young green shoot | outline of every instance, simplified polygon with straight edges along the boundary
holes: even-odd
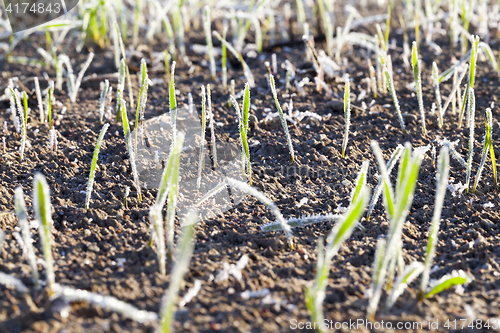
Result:
[[[211,29],[211,23],[210,6],[206,5],[204,9],[204,28],[209,57],[210,65],[210,70],[212,78],[212,80],[216,81],[216,67],[214,54],[213,47]]]
[[[244,74],[250,86],[250,88],[254,88],[255,86],[255,81],[252,72],[240,53],[220,35],[217,31],[213,31],[212,33],[221,43],[225,45],[230,52],[239,60],[242,65],[244,72]]]
[[[86,194],[85,209],[89,210],[89,205],[92,191],[97,163],[99,152],[104,136],[106,132],[109,127],[108,123],[102,127],[101,131],[97,140],[96,146],[94,150],[93,158],[91,164],[90,172],[87,187]]]
[[[36,173],[34,177],[33,188],[33,207],[36,219],[40,222],[39,230],[45,264],[46,278],[49,295],[54,293],[53,287],[55,283],[54,264],[52,253],[52,245],[53,241],[52,230],[52,222],[50,198],[50,190],[45,177],[40,173]]]
[[[135,161],[135,154],[130,131],[130,127],[127,115],[127,108],[125,102],[126,101],[122,101],[121,112],[121,117],[123,125],[124,138],[129,156],[132,172],[134,180],[134,184],[136,188],[139,201],[142,201],[142,197],[141,192],[140,183]]]
[[[416,91],[421,118],[422,126],[422,132],[424,135],[427,133],[425,121],[425,112],[423,102],[423,98],[421,78],[420,67],[420,60],[418,59],[418,55],[417,44],[415,40],[412,45],[412,65]]]
[[[306,299],[306,305],[310,313],[312,323],[322,323],[324,318],[322,306],[328,281],[332,259],[338,252],[343,242],[349,238],[364,212],[369,199],[369,190],[363,185],[358,197],[350,207],[348,211],[343,214],[332,229],[327,238],[327,244],[325,250],[323,247],[323,241],[321,237],[318,241],[318,249],[316,271],[316,277],[313,286],[307,288],[305,297]],[[322,331],[320,327],[319,331]]]
[[[171,75],[169,89],[169,106],[171,122],[172,145],[174,145],[177,137],[176,119],[177,117],[177,105],[175,91],[175,84],[174,80],[175,76],[175,70],[176,62],[174,61],[172,62],[171,71]]]
[[[205,88],[202,84],[201,88],[202,102],[202,106],[201,115],[202,119],[200,141],[200,151],[198,168],[197,189],[199,191],[201,184],[201,177],[202,171],[204,168],[204,159],[205,151],[204,153],[205,144],[206,122],[206,97]]]
[[[196,209],[195,211],[190,211],[186,217],[183,224],[185,225],[182,232],[182,236],[175,255],[175,264],[172,269],[168,291],[165,294],[162,299],[161,314],[160,324],[156,332],[159,333],[168,333],[173,332],[174,317],[178,294],[180,289],[182,280],[189,267],[189,265],[194,248],[194,244],[193,240],[195,231],[195,226],[198,220]]]
[[[473,154],[475,138],[474,137],[475,115],[475,107],[476,103],[475,98],[474,89],[470,88],[469,91],[468,107],[469,121],[469,147],[467,163],[466,176],[466,193],[469,194],[469,188],[472,170]]]
[[[138,103],[136,112],[135,125],[135,130],[134,128],[135,136],[135,151],[137,155],[138,137],[138,132],[142,133],[141,134],[141,141],[143,141],[144,133],[144,113],[147,101],[148,86],[148,79],[149,81],[147,70],[147,65],[145,59],[141,59],[141,84]]]
[[[420,287],[419,300],[422,301],[424,297],[427,286],[428,286],[431,269],[435,254],[435,251],[437,244],[440,226],[441,213],[449,179],[449,153],[447,147],[444,147],[440,150],[437,174],[437,186],[433,216],[429,233],[429,238],[425,256],[424,269],[422,275]]]
[[[166,245],[168,252],[168,257],[171,258],[173,253],[174,245],[174,239],[175,217],[177,204],[177,200],[179,193],[179,181],[180,157],[184,140],[184,133],[179,132],[175,141],[175,145],[173,147],[171,162],[168,163],[171,169],[168,183],[169,187],[168,194],[168,199],[166,223]],[[167,175],[167,169],[164,173],[162,183]],[[163,207],[163,201],[161,197],[159,203]]]
[[[223,90],[227,92],[227,51],[226,46],[223,42],[221,48],[222,56],[221,63],[222,69],[222,74]],[[228,24],[224,23],[223,28],[223,39],[226,40],[228,28]]]
[[[271,89],[272,93],[281,121],[282,126],[286,137],[291,157],[293,162],[295,161],[294,152],[292,142],[288,128],[286,120],[279,102],[276,89],[274,77],[273,75],[269,75],[269,85]]]
[[[386,301],[385,307],[388,311],[394,304],[399,297],[410,283],[421,274],[424,269],[424,265],[419,262],[414,262],[407,266],[398,274],[398,278],[396,280],[389,296]]]
[[[129,70],[128,66],[125,63],[125,71],[127,82],[129,93],[130,105],[133,109],[134,105],[134,100],[132,86]],[[121,53],[122,59],[124,59],[125,62],[126,60],[126,56],[124,44],[120,30],[120,29],[117,23],[115,21],[115,28],[117,32],[118,36]]]
[[[124,100],[124,94],[125,75],[126,67],[125,60],[122,58],[120,62],[119,70],[118,74],[118,78],[116,102],[116,111],[117,115],[116,120],[118,122],[122,120],[121,117],[121,108],[124,103],[122,103]]]
[[[24,157],[24,152],[26,144],[27,120],[27,96],[25,92],[23,92],[24,108],[22,106],[19,98],[17,89],[13,90],[13,89],[9,87],[11,95],[14,100],[13,113],[14,115],[17,108],[21,127],[21,136],[20,157],[20,161],[22,161]]]
[[[42,95],[39,83],[38,77],[34,77],[35,89],[36,96],[38,104],[39,111],[40,117],[40,122],[42,125],[45,121],[44,116],[44,110],[43,106]]]
[[[242,161],[242,173],[244,177],[245,173],[245,161],[246,163],[246,168],[248,171],[248,176],[250,185],[252,185],[252,175],[250,159],[249,147],[247,139],[248,131],[248,124],[250,104],[250,89],[248,83],[245,86],[245,93],[243,101],[243,113],[241,113],[239,105],[232,95],[231,97],[238,117],[239,122],[240,138],[242,145],[243,156]]]
[[[101,92],[99,102],[99,120],[100,124],[102,124],[106,107],[107,97],[110,86],[109,84],[109,80],[106,79],[104,82],[101,82]]]
[[[464,115],[465,107],[471,95],[470,92],[471,89],[474,89],[475,77],[476,67],[476,63],[478,54],[479,36],[474,36],[472,42],[471,54],[470,58],[469,71],[468,83],[462,99],[462,106],[460,115],[459,119],[459,123],[458,127],[461,128],[463,116]],[[470,108],[466,111],[468,111],[468,125],[470,128]]]
[[[384,59],[381,55],[380,60],[383,67],[383,69],[387,84],[388,87],[393,101],[395,106],[396,110],[400,123],[401,128],[403,132],[403,134],[406,134],[406,130],[399,103],[396,93],[393,80],[389,72]]]
[[[33,276],[35,287],[37,289],[40,287],[38,270],[37,261],[32,242],[31,234],[29,225],[27,212],[23,192],[21,187],[16,187],[14,197],[16,214],[21,231],[22,237],[24,241],[26,248],[28,262],[31,268]],[[1,241],[0,243],[0,250],[1,248]]]
[[[401,244],[401,237],[403,226],[413,200],[413,196],[416,186],[419,169],[423,156],[418,152],[413,153],[410,144],[406,143],[399,166],[399,172],[396,187],[393,189],[382,153],[377,142],[372,140],[371,145],[378,163],[380,172],[384,183],[384,203],[390,224],[385,251],[380,267],[379,276],[374,280],[373,293],[370,299],[368,307],[368,319],[373,320],[381,296],[382,286],[386,276],[394,276],[394,265],[389,266],[390,262],[393,261]],[[388,281],[391,286],[393,281]]]
[[[345,152],[347,147],[349,130],[350,124],[351,113],[350,100],[350,84],[348,76],[345,85],[344,100],[344,104],[345,127],[343,142],[342,147],[342,158],[346,157],[345,156]]]
[[[207,111],[207,115],[210,121],[209,125],[211,134],[212,157],[213,164],[214,168],[218,168],[217,150],[215,132],[215,124],[214,113],[212,108],[211,97],[211,91],[209,83],[207,86],[207,107],[208,105]]]
[[[472,193],[475,194],[476,189],[480,179],[482,171],[484,167],[488,153],[488,149],[489,151],[492,162],[493,176],[495,191],[498,191],[497,187],[496,164],[495,157],[492,142],[492,113],[490,108],[486,108],[485,127],[485,135],[483,141],[483,150],[481,159],[479,167],[476,175]]]
[[[426,292],[425,298],[428,298],[445,290],[455,285],[463,285],[469,283],[473,278],[461,270],[457,271],[453,271],[452,273],[445,275],[438,280],[434,281],[429,287]]]

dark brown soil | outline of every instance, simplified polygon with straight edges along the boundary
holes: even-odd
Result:
[[[161,297],[168,286],[170,276],[161,277],[156,254],[148,245],[150,234],[148,212],[156,197],[156,190],[143,190],[143,202],[137,201],[121,125],[112,122],[102,146],[90,209],[84,210],[85,190],[93,151],[100,128],[98,117],[99,80],[83,82],[77,104],[70,104],[66,91],[57,91],[57,97],[68,109],[64,115],[58,114],[59,143],[57,152],[50,153],[48,146],[48,128],[38,122],[36,111],[30,118],[29,140],[31,144],[24,161],[20,164],[18,150],[20,142],[8,113],[8,101],[0,101],[0,122],[8,121],[7,152],[0,155],[0,227],[8,233],[0,253],[0,271],[19,277],[28,287],[33,288],[29,266],[12,234],[17,225],[13,202],[14,188],[22,185],[32,220],[31,197],[33,174],[39,171],[46,176],[51,189],[54,225],[56,279],[58,283],[117,297],[141,309],[159,312]],[[413,81],[412,72],[405,70],[400,52],[391,51],[396,89],[407,126],[407,135],[403,135],[389,94],[377,97],[369,110],[353,108],[347,157],[340,158],[344,123],[343,110],[329,103],[332,99],[312,85],[305,86],[305,97],[292,87],[294,109],[319,113],[321,121],[309,118],[289,127],[298,162],[292,164],[279,119],[265,122],[266,108],[276,112],[266,80],[264,63],[275,51],[280,65],[286,58],[299,68],[312,68],[305,60],[303,42],[276,47],[247,60],[258,85],[251,92],[254,120],[249,131],[250,141],[259,142],[250,149],[255,185],[274,201],[285,217],[298,217],[304,214],[335,212],[339,205],[348,206],[351,187],[364,160],[370,160],[369,187],[376,186],[376,163],[370,147],[370,140],[378,141],[387,159],[397,144],[410,142],[414,148],[435,143],[437,139],[460,140],[456,150],[465,157],[468,150],[468,128],[457,128],[458,116],[447,112],[444,129],[438,129],[436,116],[430,113],[430,105],[435,99],[430,81],[431,63],[436,61],[441,71],[450,67],[452,58],[460,58],[459,49],[449,50],[447,36],[435,40],[444,49],[438,57],[422,41],[424,101],[427,113],[427,135],[422,135],[416,95],[405,86]],[[261,233],[260,226],[275,219],[270,211],[252,197],[216,218],[201,221],[197,227],[195,251],[181,291],[182,297],[198,278],[203,284],[200,293],[176,314],[175,330],[189,332],[284,332],[293,330],[292,321],[310,321],[304,300],[304,289],[314,280],[317,239],[332,230],[331,222],[293,229],[297,251],[289,251],[282,233]],[[488,159],[477,193],[453,197],[448,190],[444,203],[433,279],[460,268],[475,278],[460,295],[452,288],[419,304],[416,299],[419,279],[408,288],[388,313],[378,312],[377,322],[421,322],[424,329],[412,331],[430,331],[429,323],[439,320],[439,331],[487,331],[483,328],[462,327],[461,319],[470,320],[466,305],[472,308],[477,320],[500,323],[500,199],[493,187],[491,164]],[[380,199],[369,222],[362,220],[365,231],[357,229],[333,260],[324,308],[326,318],[340,322],[365,318],[368,301],[364,296],[371,283],[372,266],[376,241],[388,231],[388,220]],[[12,289],[0,286],[0,332],[152,332],[155,327],[134,322],[85,303],[73,303],[68,319],[53,312],[44,294],[27,297]],[[222,84],[213,82],[203,57],[190,51],[188,55],[196,70],[188,75],[189,66],[180,60],[175,73],[179,104],[187,103],[186,94],[191,91],[199,111],[201,102],[200,85],[210,83],[216,121],[224,124],[216,128],[218,141],[236,143],[239,137],[235,111],[226,104],[228,93],[222,90]],[[413,203],[403,233],[405,264],[423,260],[434,203],[436,171],[429,152],[423,162]],[[476,139],[473,174],[477,171],[484,132],[484,110],[493,102],[495,155],[499,156],[499,80],[486,59],[479,58],[476,76]],[[367,85],[366,50],[355,47],[342,52],[347,59],[354,107],[363,105],[355,99]],[[41,77],[44,70],[0,61],[0,88],[5,86],[8,78],[16,76],[31,90],[34,83],[26,80],[34,75]],[[168,112],[168,96],[165,83],[157,83],[149,89],[146,119]],[[235,264],[245,254],[250,259],[240,282],[232,277],[218,284],[213,279],[224,263]],[[115,73],[113,60],[98,51],[88,73]],[[34,37],[18,45],[13,54],[34,56],[39,42]],[[450,184],[465,183],[465,171],[456,161],[451,160]],[[237,91],[243,89],[245,81],[241,68],[234,62],[228,77],[235,79]],[[269,288],[271,297],[243,299],[240,294],[246,290],[256,291]],[[336,97],[343,96],[344,85],[339,76],[328,82]],[[277,79],[281,105],[290,99],[283,97],[285,72],[280,67]],[[122,204],[125,185],[131,188],[127,209]],[[451,89],[451,80],[441,85],[441,92],[446,98]],[[191,33],[191,43],[203,43],[203,34]],[[38,257],[42,257],[38,232],[33,232]],[[443,327],[447,319],[458,321],[456,330]],[[164,71],[150,71],[150,78],[164,78]],[[132,74],[140,59],[133,57],[130,61]],[[83,55],[74,55],[75,63],[80,64],[87,58]],[[161,51],[165,44],[159,43],[146,48]],[[300,75],[314,82],[313,71]],[[394,33],[393,37],[401,47],[402,35]],[[297,207],[301,198],[308,198],[307,204]],[[35,99],[30,99],[30,108],[37,110]],[[363,101],[369,105],[373,98],[368,94]],[[489,43],[498,50],[498,39]],[[494,208],[483,207],[490,201]],[[51,68],[48,76],[56,77]]]

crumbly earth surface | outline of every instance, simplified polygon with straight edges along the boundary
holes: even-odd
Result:
[[[84,210],[85,192],[93,152],[100,127],[98,116],[99,79],[83,82],[76,104],[71,104],[66,91],[56,91],[56,98],[68,109],[63,115],[56,105],[56,127],[59,132],[57,151],[51,153],[48,147],[48,128],[39,122],[35,96],[30,94],[29,143],[24,162],[18,162],[20,141],[10,117],[8,100],[0,100],[0,122],[7,121],[6,152],[0,154],[0,225],[7,235],[0,252],[0,271],[21,279],[33,291],[30,268],[13,234],[17,225],[13,202],[14,188],[22,185],[26,198],[30,220],[34,219],[31,194],[34,172],[46,175],[51,191],[56,281],[61,284],[116,297],[141,309],[158,312],[162,296],[169,285],[171,263],[167,263],[167,276],[160,276],[156,252],[148,245],[150,234],[148,212],[156,197],[156,189],[143,189],[143,202],[137,200],[121,124],[112,122],[101,148],[90,209]],[[266,40],[266,50],[254,58],[245,56],[256,80],[256,87],[251,90],[252,109],[249,136],[254,185],[274,201],[285,217],[298,217],[305,214],[334,213],[340,205],[347,207],[354,182],[364,160],[370,160],[368,184],[373,189],[378,181],[376,163],[370,147],[370,140],[378,141],[387,160],[398,144],[410,143],[414,148],[432,144],[439,151],[438,139],[459,140],[456,149],[465,159],[467,155],[469,128],[458,128],[458,116],[448,108],[443,129],[439,128],[436,114],[429,112],[435,99],[430,77],[433,60],[443,72],[460,58],[459,49],[449,49],[447,36],[434,35],[434,39],[444,50],[439,56],[421,42],[423,88],[428,134],[422,135],[416,95],[408,84],[413,82],[412,70],[405,68],[402,56],[402,33],[393,27],[391,35],[399,48],[388,51],[392,57],[396,90],[407,127],[407,134],[403,135],[390,94],[360,96],[367,88],[367,57],[375,57],[364,49],[346,47],[342,54],[349,65],[332,78],[326,78],[333,95],[317,91],[314,84],[305,85],[303,95],[292,85],[289,96],[285,95],[285,69],[277,68],[278,96],[283,107],[293,97],[294,110],[315,112],[322,120],[308,117],[289,126],[297,161],[292,163],[279,118],[264,120],[268,112],[277,112],[266,79],[267,68],[263,64],[276,52],[279,65],[288,59],[299,69],[298,81],[308,77],[314,83],[315,72],[305,58],[304,46],[296,32],[293,43],[273,45]],[[233,208],[214,218],[202,220],[196,227],[196,243],[193,257],[180,292],[182,297],[198,278],[203,287],[193,300],[175,314],[175,330],[189,332],[293,332],[293,323],[310,321],[304,298],[304,290],[314,280],[318,239],[327,235],[334,223],[321,223],[293,230],[297,250],[289,251],[284,235],[279,232],[263,233],[259,227],[274,220],[273,214],[254,198],[248,197]],[[434,331],[490,331],[478,325],[479,321],[500,327],[500,198],[493,185],[491,164],[489,158],[476,194],[446,192],[432,278],[436,279],[455,270],[463,270],[475,278],[463,290],[452,288],[421,303],[417,302],[419,279],[410,284],[391,310],[377,313],[376,322],[421,324],[423,328],[406,330],[415,332]],[[357,228],[333,259],[324,306],[325,317],[339,323],[365,319],[376,241],[388,233],[389,222],[380,199],[370,220],[362,219],[363,230]],[[73,303],[68,317],[62,317],[44,292],[25,294],[0,286],[0,332],[154,332],[154,325],[136,323],[121,316],[84,303]],[[187,93],[192,92],[198,112],[201,108],[200,85],[210,83],[212,91],[217,140],[223,143],[238,143],[239,135],[235,110],[227,105],[229,95],[219,82],[211,81],[206,58],[187,49],[192,66],[179,59],[176,71],[177,98],[180,105],[187,104]],[[423,260],[434,206],[436,168],[430,150],[422,163],[413,203],[403,230],[404,264]],[[473,175],[477,170],[481,156],[485,109],[493,104],[493,140],[496,156],[500,156],[498,97],[500,93],[498,78],[485,58],[479,57],[476,76],[476,112]],[[169,112],[164,70],[157,66],[148,73],[155,83],[149,89],[146,119]],[[6,63],[3,59],[0,63],[0,87],[4,88],[9,78],[17,76],[31,92],[34,88],[32,76],[56,78],[54,70]],[[346,158],[341,158],[344,118],[342,106],[331,100],[340,100],[344,91],[343,72],[350,74],[353,110]],[[225,263],[234,264],[245,254],[250,259],[239,281],[234,276],[218,284],[214,279]],[[95,49],[96,55],[86,75],[115,73],[112,54]],[[45,47],[36,36],[17,45],[13,55],[36,56],[36,47]],[[237,92],[243,89],[245,81],[241,67],[232,57],[228,77],[236,81]],[[450,184],[465,183],[465,169],[452,158],[450,169]],[[152,51],[162,51],[166,44],[159,41],[141,47],[143,57],[149,61]],[[241,292],[269,289],[271,296],[244,299]],[[137,96],[136,72],[141,57],[131,56],[129,64]],[[188,32],[189,45],[205,43],[202,32]],[[32,230],[37,257],[42,257],[38,232]],[[453,85],[450,79],[439,86],[446,99]],[[86,53],[72,56],[76,68],[86,60]],[[132,189],[126,207],[122,204],[126,185]],[[374,26],[354,29],[376,34]],[[498,49],[498,39],[490,40],[491,49]],[[379,8],[366,8],[362,14],[378,12]],[[429,329],[429,323],[439,321],[438,329]],[[110,79],[115,91],[117,81],[115,77]],[[365,326],[358,326],[359,331],[370,331]],[[341,331],[355,331],[344,325]],[[46,273],[39,264],[42,279]],[[452,328],[443,327],[448,319]],[[371,331],[396,331],[375,328]],[[41,80],[42,90],[48,84]],[[176,241],[180,229],[177,222]]]

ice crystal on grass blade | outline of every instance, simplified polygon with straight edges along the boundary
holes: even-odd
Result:
[[[157,313],[140,310],[133,306],[117,299],[116,297],[102,295],[79,289],[74,289],[70,287],[58,284],[54,284],[54,291],[56,295],[61,296],[69,302],[86,302],[97,305],[102,308],[122,315],[125,317],[140,323],[149,322],[158,322],[158,317]]]
[[[11,286],[13,287],[20,292],[24,293],[28,293],[28,289],[22,282],[22,281],[12,276],[2,272],[0,272],[0,284],[7,286]]]
[[[182,236],[176,251],[175,258],[175,264],[172,269],[168,291],[165,294],[162,299],[160,324],[156,332],[159,333],[168,333],[173,331],[173,324],[177,299],[183,277],[188,269],[191,258],[194,248],[194,244],[193,239],[195,226],[198,220],[196,210],[189,212],[184,221],[185,226],[182,231]]]
[[[124,101],[124,97],[123,92],[124,94],[125,74],[125,69],[126,65],[124,59],[121,59],[118,74],[117,94],[116,99],[116,103],[117,122],[121,120],[121,108],[124,103],[121,102]]]
[[[492,143],[492,129],[493,125],[492,118],[492,113],[490,108],[486,108],[485,127],[485,135],[483,141],[483,150],[481,159],[479,167],[477,171],[473,188],[473,193],[475,193],[477,185],[478,185],[485,162],[488,155],[488,150],[489,150],[492,163],[493,177],[495,191],[498,191],[497,187],[496,164],[494,150]]]
[[[351,111],[350,102],[350,92],[349,79],[348,76],[345,84],[344,103],[345,128],[343,141],[342,148],[342,158],[344,158],[347,145],[348,141],[348,137],[350,124]]]
[[[32,241],[30,229],[23,192],[21,187],[17,187],[15,191],[14,197],[16,214],[26,249],[27,259],[32,271],[35,287],[39,289],[39,278],[37,265],[37,261],[33,246]],[[1,243],[0,248],[1,250]]]
[[[371,145],[378,163],[380,172],[384,183],[384,203],[388,217],[390,221],[390,226],[387,238],[387,243],[384,250],[385,254],[380,265],[380,280],[378,284],[374,282],[373,289],[373,293],[368,306],[368,316],[371,321],[373,319],[381,296],[383,283],[384,283],[386,276],[390,277],[394,276],[394,264],[389,264],[395,260],[402,242],[401,237],[403,226],[413,200],[413,196],[416,186],[418,174],[423,156],[416,152],[412,154],[412,150],[409,143],[406,144],[400,162],[397,183],[393,189],[389,176],[381,151],[377,142],[372,140]],[[392,285],[392,281],[390,279],[387,284]]]
[[[10,88],[11,95],[14,100],[15,106],[14,111],[13,109],[13,114],[15,114],[15,110],[17,106],[20,121],[21,135],[20,157],[20,161],[22,161],[24,157],[24,152],[26,144],[27,130],[27,96],[25,92],[22,93],[24,104],[24,109],[22,106],[19,98],[17,89],[13,90]]]
[[[418,59],[418,55],[417,44],[415,40],[412,46],[412,65],[416,91],[417,95],[418,103],[421,116],[422,128],[422,133],[425,134],[427,133],[425,121],[425,112],[423,102],[423,97],[421,80],[420,67],[420,60]]]
[[[99,102],[99,121],[101,125],[102,123],[106,109],[107,95],[110,87],[109,84],[109,80],[106,80],[100,84],[101,88],[101,92]]]
[[[124,101],[122,101],[121,112],[121,117],[123,125],[124,138],[129,156],[132,172],[134,180],[134,184],[136,188],[139,201],[142,201],[142,197],[141,192],[139,178],[136,166],[135,159],[135,154],[130,131],[130,128],[127,115],[127,109]]]
[[[438,165],[437,186],[435,201],[433,218],[432,218],[425,258],[425,262],[420,287],[419,301],[422,301],[428,284],[432,263],[434,259],[438,238],[440,226],[441,214],[449,178],[449,155],[447,147],[443,147],[440,152]]]
[[[327,237],[327,244],[324,250],[322,237],[318,242],[318,249],[316,271],[316,276],[313,286],[306,288],[306,304],[311,316],[312,323],[322,323],[324,318],[323,314],[322,305],[325,296],[325,292],[328,282],[328,278],[332,259],[336,255],[342,244],[350,236],[362,215],[369,200],[369,190],[363,186],[356,201],[351,205],[349,210],[342,215]]]
[[[468,104],[469,124],[469,148],[467,164],[466,175],[466,193],[469,194],[469,187],[472,169],[473,155],[474,143],[475,139],[474,137],[475,115],[475,103],[476,105],[475,98],[474,89],[470,88],[469,93],[470,91]]]
[[[214,114],[212,107],[211,98],[211,94],[210,85],[207,85],[207,103],[208,101],[207,115],[209,118],[210,122],[209,124],[211,135],[212,157],[214,169],[218,167],[217,151],[215,134],[214,123],[215,123]]]
[[[50,191],[45,177],[40,173],[36,173],[34,178],[33,187],[33,207],[36,218],[40,224],[39,228],[41,243],[42,241],[42,249],[45,261],[45,266],[48,291],[51,296],[54,292],[53,287],[55,283],[54,264],[52,253],[52,244],[53,240],[52,231],[52,221],[50,199]]]
[[[102,128],[100,133],[95,147],[93,156],[91,164],[90,172],[87,186],[86,195],[85,209],[89,209],[89,205],[92,191],[97,163],[99,152],[104,136],[106,132],[109,127],[109,124],[105,124]]]
[[[294,155],[294,151],[292,143],[286,120],[279,102],[276,89],[274,77],[273,75],[269,75],[269,83],[275,103],[277,110],[278,110],[282,125],[287,141],[291,157],[293,163],[295,160]]]
[[[432,282],[431,283],[425,295],[425,298],[428,298],[445,290],[455,285],[463,285],[469,283],[473,278],[461,270],[458,271],[453,271],[452,273],[444,275],[444,276],[437,280]]]
[[[201,127],[200,146],[200,151],[198,168],[197,189],[198,190],[200,189],[201,181],[201,177],[202,171],[204,168],[204,157],[205,153],[204,151],[205,143],[206,121],[206,99],[205,88],[202,84],[201,88],[202,102],[201,118],[202,117]]]
[[[298,218],[290,218],[286,219],[287,224],[292,228],[303,227],[309,224],[320,223],[325,222],[329,222],[337,220],[341,217],[341,215],[328,213],[323,215],[321,214],[304,215]],[[266,232],[271,231],[283,230],[281,224],[278,220],[261,226],[261,230]]]
[[[404,134],[406,134],[406,130],[399,103],[396,93],[392,76],[390,74],[385,61],[383,57],[381,55],[380,60],[381,62],[383,67],[384,73],[389,90],[394,104],[396,109],[401,128]]]
[[[40,123],[42,123],[43,124],[45,120],[44,117],[44,113],[42,97],[41,91],[39,83],[38,77],[34,77],[35,89],[36,97],[37,99],[40,116]]]

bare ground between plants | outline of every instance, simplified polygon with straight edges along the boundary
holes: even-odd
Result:
[[[0,256],[0,270],[18,277],[31,287],[30,270],[12,233],[18,222],[12,213],[14,188],[20,185],[30,197],[34,171],[42,172],[48,179],[53,207],[56,271],[56,282],[116,297],[145,310],[158,311],[161,297],[168,286],[169,276],[160,276],[155,252],[148,246],[149,232],[148,210],[156,196],[156,190],[144,190],[142,202],[138,202],[132,189],[126,209],[122,204],[125,186],[134,187],[120,124],[112,123],[101,149],[94,191],[89,211],[84,211],[85,189],[93,150],[100,127],[97,113],[98,81],[83,83],[77,104],[71,105],[64,91],[56,95],[68,108],[57,127],[60,133],[58,151],[51,154],[47,147],[48,130],[32,114],[28,134],[31,145],[22,164],[18,160],[19,141],[7,113],[8,101],[0,102],[0,121],[8,121],[7,153],[0,155],[0,212],[0,228],[8,231]],[[347,206],[352,185],[363,160],[370,160],[369,185],[376,186],[376,166],[369,142],[377,139],[387,158],[397,144],[408,141],[416,148],[433,142],[437,138],[460,139],[457,151],[466,156],[468,129],[457,129],[457,116],[448,111],[444,130],[438,129],[436,116],[427,115],[428,136],[422,136],[416,98],[405,86],[414,79],[404,68],[400,54],[393,53],[396,88],[408,128],[408,135],[402,135],[389,95],[378,97],[368,110],[354,109],[346,159],[340,157],[344,119],[342,110],[329,103],[332,99],[312,86],[305,86],[305,97],[292,88],[294,109],[315,112],[323,117],[321,121],[307,118],[290,128],[298,162],[292,165],[278,118],[267,122],[263,120],[268,108],[275,111],[265,77],[263,61],[271,59],[268,52],[248,61],[258,85],[251,92],[253,117],[249,134],[255,185],[273,200],[286,217],[335,211],[340,205]],[[202,221],[198,226],[196,247],[181,295],[199,278],[203,283],[200,293],[176,314],[176,331],[268,332],[291,331],[291,320],[308,321],[309,315],[304,302],[304,289],[314,278],[317,238],[327,234],[333,225],[325,223],[293,230],[298,250],[289,252],[283,234],[261,232],[259,227],[274,217],[253,198],[248,197],[235,208],[214,219]],[[439,268],[430,276],[435,278],[461,268],[475,278],[460,294],[451,289],[420,304],[416,302],[417,283],[413,283],[388,313],[379,312],[376,320],[420,322],[426,327],[430,321],[468,318],[464,306],[470,305],[479,320],[500,318],[500,220],[498,211],[500,200],[492,185],[491,166],[487,164],[477,194],[453,197],[448,190],[445,199],[435,265]],[[356,230],[333,260],[324,308],[326,318],[341,322],[365,318],[367,301],[363,296],[370,285],[376,239],[387,232],[388,221],[380,201],[370,221],[362,220],[365,231]],[[3,286],[0,295],[0,332],[152,332],[154,327],[136,323],[84,303],[73,303],[69,318],[61,318],[43,294],[27,297]],[[405,264],[423,260],[434,203],[436,171],[428,152],[421,167],[414,201],[403,232]],[[176,87],[180,104],[187,103],[186,94],[191,91],[200,110],[200,83],[211,83],[215,118],[223,125],[216,128],[220,142],[236,142],[239,136],[235,111],[226,104],[228,94],[222,91],[222,85],[212,83],[203,57],[189,53],[196,70],[189,75],[187,66],[181,62],[176,70]],[[476,86],[477,104],[476,139],[484,134],[484,109],[494,101],[493,118],[498,121],[499,80],[486,61],[478,61]],[[349,60],[348,72],[352,78],[353,105],[362,106],[355,98],[367,84],[360,81],[367,76],[365,50],[355,49],[344,54]],[[169,98],[164,83],[150,87],[146,119],[167,112]],[[212,280],[225,262],[234,263],[244,255],[251,259],[240,282],[232,278],[219,284]],[[428,81],[432,61],[436,61],[441,70],[451,67],[451,57],[459,57],[458,50],[445,52],[437,57],[422,44],[423,78]],[[304,60],[303,43],[274,48],[280,63],[287,59],[300,68],[311,67]],[[27,77],[42,74],[40,70],[0,62],[2,81],[12,76]],[[98,53],[88,73],[114,73],[111,60]],[[457,162],[451,161],[450,183],[465,182],[465,171]],[[241,291],[269,288],[271,298],[242,299]],[[238,92],[245,82],[240,68],[234,65],[228,76],[235,79]],[[424,102],[428,111],[434,96],[429,84],[424,84]],[[18,46],[17,52],[30,55],[36,42],[30,41]],[[499,156],[499,123],[495,122],[493,130],[495,153]],[[343,95],[343,83],[338,79],[331,82],[333,93]],[[474,172],[479,162],[481,146],[479,138],[475,145]],[[451,88],[450,80],[440,86],[446,97]],[[151,78],[164,78],[164,72],[150,73]],[[34,235],[37,252],[40,257],[38,235]],[[284,80],[284,69],[279,69],[278,79]],[[304,206],[297,205],[303,197],[309,200]],[[131,64],[137,66],[140,59],[132,59]],[[373,97],[369,95],[364,100],[368,105]],[[281,103],[289,102],[279,93]],[[27,203],[31,214],[31,200],[28,196]],[[472,333],[485,330],[468,328]],[[494,208],[483,207],[490,201]],[[441,325],[439,331],[450,331]]]

